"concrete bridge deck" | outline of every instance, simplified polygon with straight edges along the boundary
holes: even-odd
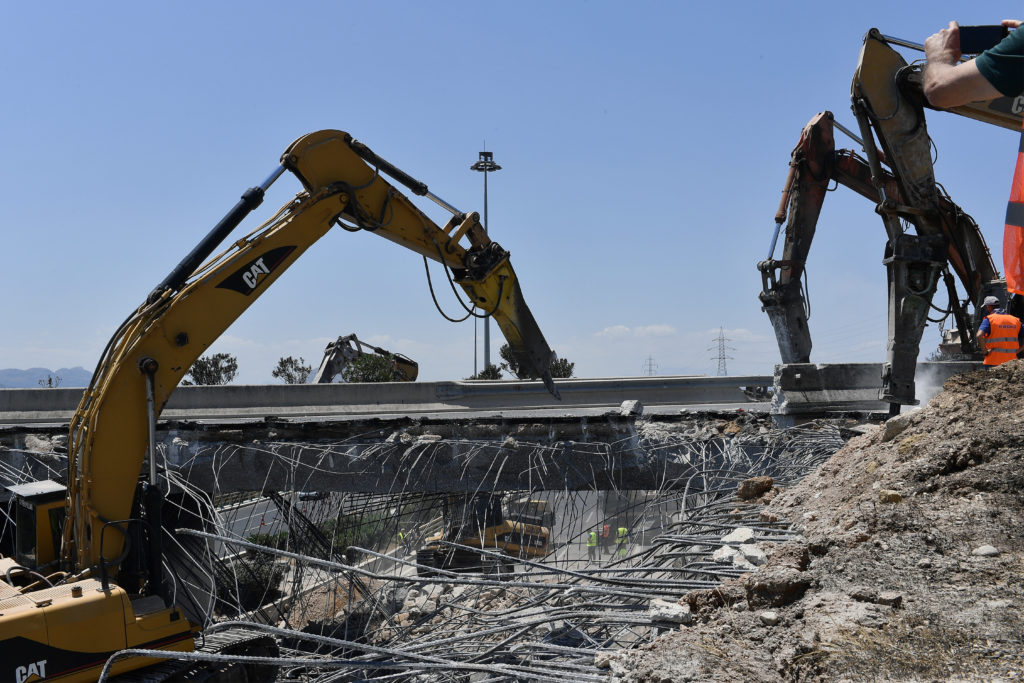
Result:
[[[743,456],[743,444],[706,426],[755,420],[753,414],[807,418],[830,411],[885,411],[889,406],[877,400],[879,364],[780,366],[774,379],[775,401],[750,402],[743,388],[771,386],[773,380],[765,376],[731,377],[655,377],[559,381],[563,401],[556,401],[539,382],[440,382],[424,383],[183,387],[174,394],[162,416],[158,436],[159,465],[206,491],[285,490],[328,490],[374,493],[541,489],[572,490],[658,489],[670,482],[684,482],[701,467]],[[66,459],[61,450],[67,423],[82,392],[75,389],[0,390],[0,472],[0,483],[10,483],[11,477],[63,478]],[[924,375],[939,383],[955,372],[974,369],[974,364],[932,364]],[[686,413],[711,412],[700,426]]]
[[[509,411],[568,411],[590,409],[601,410],[619,406],[623,401],[637,400],[647,407],[747,403],[743,387],[771,387],[771,376],[746,376],[724,377],[689,376],[653,377],[557,380],[562,400],[555,399],[539,381],[455,381],[406,383],[188,386],[178,388],[169,400],[161,419],[178,420],[212,420],[274,417],[283,418],[318,418]],[[81,398],[83,389],[0,389],[0,424],[68,423]]]

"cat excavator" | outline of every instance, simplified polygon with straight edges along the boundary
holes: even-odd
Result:
[[[890,414],[897,414],[901,405],[916,405],[914,381],[920,342],[931,309],[954,317],[964,357],[981,357],[974,331],[978,321],[970,319],[969,306],[978,311],[986,295],[1005,295],[1005,286],[975,221],[955,204],[936,181],[932,161],[932,142],[925,123],[925,108],[932,108],[923,96],[921,63],[908,64],[893,45],[923,50],[921,45],[882,34],[873,28],[865,36],[851,88],[852,106],[860,136],[840,125],[829,111],[818,114],[805,126],[792,155],[767,259],[758,264],[763,286],[759,298],[774,328],[783,363],[809,363],[811,346],[803,273],[825,195],[833,183],[842,184],[875,203],[887,235],[884,257],[888,281],[888,344],[879,399],[890,404]],[[988,102],[973,103],[947,110],[979,121],[1020,131],[1024,99],[1004,97]],[[835,147],[834,132],[838,128],[860,144],[865,156]],[[935,307],[931,301],[941,280],[950,300],[945,310]],[[786,224],[782,259],[773,258],[782,224]],[[958,278],[967,295],[961,301],[954,280]]]
[[[443,527],[441,531],[424,539],[423,546],[417,549],[417,573],[429,577],[436,574],[435,569],[458,572],[498,572],[511,579],[516,563],[521,560],[540,560],[548,553],[551,533],[550,525],[541,525],[542,519],[530,519],[516,513],[518,508],[509,509],[508,496],[500,493],[477,492],[472,494],[451,494],[445,502],[443,510]]]
[[[175,601],[179,585],[163,570],[164,488],[157,466],[155,438],[157,420],[168,399],[197,358],[312,245],[332,227],[373,232],[440,263],[478,309],[495,318],[517,358],[558,397],[549,370],[553,354],[525,302],[507,251],[487,237],[476,213],[462,212],[430,192],[426,185],[396,167],[343,131],[325,130],[300,137],[286,149],[279,164],[261,185],[247,190],[237,204],[147,297],[114,333],[70,423],[67,486],[43,481],[14,487],[15,556],[0,558],[0,680],[83,682],[114,674],[120,680],[271,681],[278,645],[268,636],[244,629],[236,634],[194,622]],[[298,178],[304,189],[262,225],[211,257],[225,239],[262,202],[265,192],[287,169]],[[441,228],[386,179],[385,175],[450,211],[451,219]]]

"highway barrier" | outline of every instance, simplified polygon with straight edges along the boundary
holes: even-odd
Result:
[[[550,410],[617,407],[626,400],[637,400],[644,406],[674,406],[749,402],[745,389],[764,388],[772,386],[772,376],[654,376],[649,377],[555,380],[563,400],[556,400],[539,381],[458,381],[345,384],[183,386],[172,394],[162,414],[162,419],[185,420],[279,417],[288,418],[515,410]],[[0,424],[64,423],[69,421],[83,394],[83,389],[70,388],[0,389]]]

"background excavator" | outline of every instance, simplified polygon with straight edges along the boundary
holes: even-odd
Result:
[[[320,365],[314,376],[313,383],[331,383],[339,375],[343,375],[345,368],[357,358],[375,355],[385,359],[391,363],[393,381],[415,381],[418,375],[418,364],[407,356],[374,346],[362,341],[354,333],[336,339],[327,345]]]
[[[252,188],[125,321],[111,338],[70,424],[68,486],[43,481],[13,491],[17,521],[14,557],[0,558],[0,562],[0,680],[96,681],[103,674],[117,675],[147,667],[126,680],[271,681],[276,642],[256,632],[216,631],[206,615],[188,614],[176,603],[178,585],[164,571],[164,484],[156,465],[155,425],[167,400],[196,359],[308,248],[336,224],[348,230],[368,230],[443,264],[475,305],[495,318],[517,358],[557,396],[549,371],[552,353],[524,300],[507,252],[486,236],[477,213],[463,213],[429,192],[427,186],[384,160],[344,131],[326,130],[300,137],[285,150],[280,165],[260,186]],[[265,191],[288,169],[305,188],[272,218],[216,256],[209,257],[241,221],[262,202]],[[190,663],[202,670],[183,674],[184,664],[172,656],[161,662],[161,654],[193,651],[198,639],[205,651],[257,656],[235,665]],[[449,210],[453,217],[440,228],[387,180],[385,174]]]
[[[444,508],[442,531],[427,538],[416,554],[419,574],[432,575],[435,568],[451,571],[478,572],[499,571],[507,576],[513,572],[515,563],[520,559],[540,560],[549,552],[550,526],[541,526],[542,519],[532,519],[518,514],[519,507],[509,508],[508,496],[498,493],[450,494]],[[475,549],[487,551],[483,554]]]
[[[922,45],[886,36],[874,28],[865,36],[851,90],[852,106],[858,125],[860,137],[835,122],[831,111],[818,114],[805,126],[792,156],[767,260],[757,264],[762,276],[761,301],[775,331],[783,363],[810,363],[811,339],[802,277],[824,197],[832,183],[842,184],[874,202],[888,236],[883,260],[888,276],[888,344],[879,399],[890,403],[890,414],[898,413],[901,405],[916,404],[914,379],[921,338],[931,309],[955,318],[963,357],[981,357],[974,331],[979,321],[971,319],[970,308],[978,311],[985,296],[996,295],[1005,300],[1005,286],[975,221],[955,204],[935,180],[932,159],[932,142],[925,123],[926,100],[922,88],[922,64],[908,64],[892,45],[923,49]],[[1021,105],[1005,96],[989,102],[968,104],[947,111],[1017,131],[1021,128]],[[835,150],[833,132],[838,127],[861,145],[866,158],[848,150]],[[941,310],[931,303],[941,277],[949,298],[948,306]],[[782,222],[786,222],[782,259],[773,258]],[[957,293],[954,274],[967,294],[962,301]]]

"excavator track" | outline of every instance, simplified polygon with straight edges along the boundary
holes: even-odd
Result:
[[[195,662],[168,660],[161,663],[139,670],[126,673],[111,679],[112,683],[261,683],[276,680],[277,667],[273,665],[257,664]],[[237,629],[202,635],[195,652],[263,657],[277,657],[279,653],[278,643],[270,636],[254,631]]]

